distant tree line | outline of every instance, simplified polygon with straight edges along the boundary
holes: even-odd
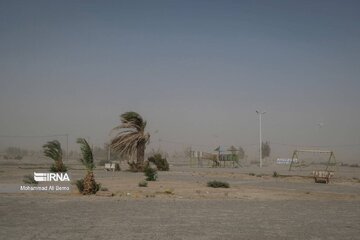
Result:
[[[2,157],[5,159],[14,159],[21,160],[23,157],[28,155],[28,150],[22,149],[18,147],[7,147],[5,151],[5,155]]]

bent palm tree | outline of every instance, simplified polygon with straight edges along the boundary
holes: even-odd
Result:
[[[93,170],[95,167],[93,155],[92,151],[87,141],[83,138],[78,138],[76,143],[80,144],[80,147],[82,155],[81,161],[86,168],[87,169],[87,173],[84,179],[83,185],[83,189],[82,193],[85,194],[93,194],[97,192],[98,188],[98,186],[96,182],[94,177]]]
[[[132,157],[136,154],[136,164],[132,163],[129,163],[133,170],[143,170],[144,166],[144,158],[146,145],[149,141],[150,137],[150,133],[145,133],[145,129],[147,124],[139,114],[135,112],[127,112],[121,115],[121,124],[113,129],[119,131],[117,135],[111,140],[111,148],[123,155],[126,155]]]
[[[52,140],[54,141],[50,141],[43,145],[44,153],[45,156],[50,158],[54,160],[55,162],[55,164],[51,167],[51,171],[54,172],[66,172],[66,167],[63,163],[62,158],[63,154],[60,142],[56,140]]]

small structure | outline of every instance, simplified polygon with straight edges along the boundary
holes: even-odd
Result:
[[[197,165],[199,167],[203,167],[203,163],[205,160],[208,164],[206,165],[210,166],[212,163],[212,166],[216,165],[217,157],[215,154],[199,151],[191,151],[190,154],[190,166],[192,166],[192,167]]]
[[[204,161],[207,161],[207,166],[210,167],[225,167],[230,163],[233,167],[237,167],[240,166],[239,162],[238,149],[233,146],[232,146],[226,150],[219,146],[215,149],[213,150],[218,153],[210,153],[199,151],[191,151],[190,154],[190,166],[194,166],[203,167],[204,163]]]
[[[328,171],[313,171],[313,176],[316,184],[317,183],[329,183],[330,181],[330,179],[333,175],[334,177],[334,172]]]
[[[281,165],[286,165],[291,164],[292,161],[294,161],[294,163],[297,163],[297,159],[285,158],[277,158],[276,163],[276,164]]]
[[[119,163],[105,163],[104,168],[105,171],[120,171],[120,167]]]
[[[236,167],[240,166],[239,163],[238,149],[233,146],[229,147],[226,151],[224,150],[219,146],[214,151],[218,152],[217,157],[219,164],[218,166],[221,167],[221,162],[224,168],[225,166],[226,168],[226,164],[229,163],[234,167],[236,166]]]

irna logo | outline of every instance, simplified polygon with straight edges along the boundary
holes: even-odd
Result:
[[[50,181],[70,181],[69,177],[67,173],[38,173],[34,172],[34,180],[39,182]]]

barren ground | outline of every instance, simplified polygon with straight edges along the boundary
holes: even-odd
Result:
[[[43,172],[47,170],[47,165],[39,164],[10,164],[2,163],[0,167],[0,239],[360,239],[360,169],[340,167],[331,184],[315,184],[308,170],[296,171],[290,177],[286,167],[280,166],[270,166],[260,169],[255,166],[239,168],[194,168],[173,166],[169,172],[160,172],[158,181],[149,183],[147,188],[138,188],[138,182],[144,179],[143,173],[117,172],[106,172],[100,168],[95,171],[96,179],[114,195],[113,197],[97,196],[83,196],[77,193],[74,185],[69,192],[23,192],[19,191],[23,176],[35,172]],[[72,164],[69,173],[73,182],[85,175],[85,171],[79,164]],[[230,183],[230,189],[216,189],[205,187],[208,180],[222,180]],[[276,178],[271,176],[275,169],[281,176]],[[256,173],[250,177],[249,173]]]

